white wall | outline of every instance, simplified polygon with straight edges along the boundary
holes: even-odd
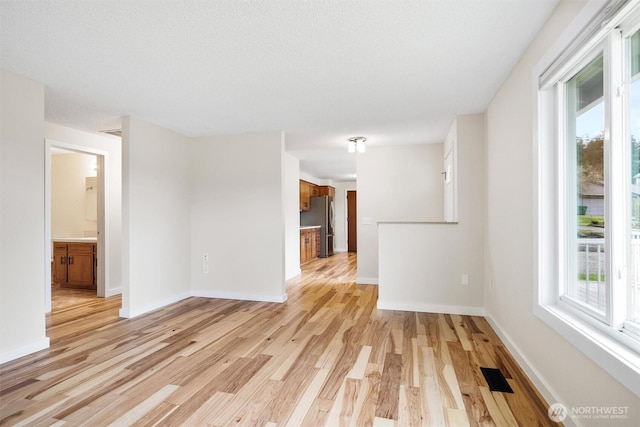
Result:
[[[94,167],[97,158],[93,155],[77,153],[66,153],[64,154],[56,154],[51,156],[51,231],[52,237],[80,237],[89,236],[88,232],[93,232],[92,237],[97,231],[97,221],[88,221],[86,216],[87,192],[84,178],[97,176]]]
[[[478,315],[483,313],[484,284],[483,254],[484,246],[483,226],[484,222],[484,174],[483,167],[484,137],[484,115],[461,115],[454,121],[448,139],[455,139],[458,152],[457,182],[458,186],[458,222],[446,224],[379,224],[379,291],[378,308],[389,309]],[[462,284],[462,275],[467,275],[469,284]],[[443,179],[438,169],[438,178],[442,189]],[[445,153],[440,151],[440,167]]]
[[[534,210],[533,153],[532,149],[533,119],[536,112],[533,84],[533,70],[535,65],[578,13],[584,2],[568,1],[561,3],[493,99],[486,112],[486,180],[487,184],[486,223],[486,252],[485,273],[488,281],[485,293],[485,308],[493,324],[516,353],[525,369],[536,374],[536,383],[550,402],[559,401],[569,408],[575,406],[629,406],[635,415],[628,420],[616,420],[615,425],[638,425],[638,398],[540,320],[533,315],[534,295]],[[602,425],[602,420],[580,419],[582,425]]]
[[[366,153],[358,154],[357,166],[358,240],[358,262],[357,283],[378,284],[378,221],[443,221],[443,179],[441,174],[443,161],[443,144],[421,144],[374,147],[368,147]]]
[[[190,174],[188,138],[173,132],[135,118],[124,117],[122,130],[123,178],[123,300],[121,313],[122,317],[132,317],[190,296]]]
[[[262,133],[206,137],[194,139],[190,147],[193,175],[191,221],[191,266],[192,288],[195,295],[282,302],[287,298],[284,289],[284,251],[283,171],[284,136],[282,132]],[[203,273],[203,253],[209,254],[208,273]]]
[[[44,201],[44,85],[6,71],[0,70],[0,285],[0,363],[49,347],[49,340],[45,335],[45,305],[44,280],[45,276]]]
[[[350,182],[336,182],[334,185],[335,190],[334,209],[335,226],[334,229],[334,243],[335,251],[341,252],[345,252],[348,250],[347,239],[347,200],[346,202],[347,191],[357,191],[357,185],[355,181]]]
[[[285,235],[285,281],[301,273],[300,264],[300,221],[299,208],[300,204],[299,197],[299,160],[288,153],[283,153],[283,204]]]

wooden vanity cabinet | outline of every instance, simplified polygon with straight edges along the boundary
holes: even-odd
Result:
[[[67,288],[96,289],[96,243],[86,242],[54,242],[53,249],[53,270],[52,281],[59,284],[63,287]]]

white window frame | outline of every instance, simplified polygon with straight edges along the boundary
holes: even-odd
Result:
[[[622,155],[628,159],[629,153],[619,153],[621,144],[610,144],[611,140],[626,138],[624,123],[611,123],[611,117],[621,115],[625,105],[621,97],[613,97],[611,92],[622,88],[623,76],[622,66],[606,59],[613,51],[617,55],[622,52],[624,39],[614,27],[624,22],[633,8],[640,5],[640,0],[616,1],[624,4],[611,20],[606,19],[604,25],[593,26],[593,22],[602,12],[602,1],[590,1],[561,37],[534,69],[533,78],[534,99],[538,102],[534,109],[534,173],[535,201],[534,225],[536,235],[534,253],[536,258],[534,312],[537,316],[640,398],[640,342],[631,334],[621,333],[627,309],[617,310],[620,304],[625,305],[626,297],[617,291],[627,283],[625,270],[626,254],[614,253],[613,247],[630,235],[630,226],[606,229],[606,272],[616,272],[606,276],[610,283],[607,298],[608,309],[605,317],[590,315],[562,297],[561,287],[567,282],[565,277],[567,258],[563,243],[567,232],[564,212],[567,195],[564,191],[566,166],[564,145],[557,142],[566,140],[563,125],[564,104],[561,81],[568,78],[597,54],[598,46],[603,45],[605,58],[605,127],[610,130],[605,136],[605,157]],[[624,208],[615,212],[605,211],[607,222],[625,220],[629,204],[625,178],[628,170],[605,171],[607,205],[620,202]],[[590,35],[587,40],[583,36],[587,31]],[[566,52],[573,49],[570,56]]]

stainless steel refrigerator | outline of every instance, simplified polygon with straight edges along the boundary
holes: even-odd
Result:
[[[333,197],[329,196],[317,196],[310,198],[310,209],[307,211],[302,211],[300,215],[300,222],[301,226],[315,226],[320,225],[320,252],[319,257],[324,258],[333,255],[334,217],[334,204]]]

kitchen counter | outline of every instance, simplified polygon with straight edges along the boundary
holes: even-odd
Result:
[[[52,238],[52,241],[57,242],[65,242],[72,243],[76,242],[80,243],[84,242],[91,243],[97,243],[97,237],[65,237],[61,238]]]
[[[315,226],[302,226],[301,225],[300,230],[312,229],[321,228],[321,226],[319,225]]]

